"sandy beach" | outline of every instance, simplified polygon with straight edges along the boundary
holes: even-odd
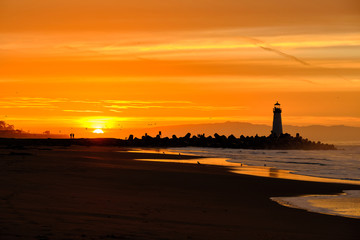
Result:
[[[270,200],[270,197],[285,196],[293,196],[303,194],[340,193],[344,190],[360,189],[360,186],[330,183],[311,182],[259,177],[232,173],[225,167],[217,166],[162,162],[137,161],[133,159],[143,159],[164,158],[163,154],[127,152],[123,149],[114,147],[27,147],[20,149],[0,148],[0,239],[36,239],[40,240],[55,239],[281,239],[360,239],[360,220],[307,212],[303,210],[284,207]],[[178,155],[167,155],[167,159],[179,159]],[[195,156],[181,156],[181,159],[193,159]]]

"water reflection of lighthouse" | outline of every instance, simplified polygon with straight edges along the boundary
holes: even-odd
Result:
[[[277,101],[276,104],[275,103],[273,111],[274,115],[273,120],[272,134],[277,135],[275,136],[279,136],[283,133],[282,124],[281,115],[282,109],[281,111],[280,105]]]

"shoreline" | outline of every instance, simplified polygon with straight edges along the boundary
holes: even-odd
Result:
[[[294,196],[304,194],[329,194],[340,193],[344,190],[359,190],[359,186],[345,184],[312,182],[260,177],[233,173],[223,166],[202,165],[143,161],[133,161],[140,158],[144,159],[163,158],[163,154],[137,153],[125,152],[126,149],[111,147],[46,147],[18,150],[1,149],[0,200],[0,236],[4,239],[123,239],[348,239],[359,239],[360,220],[313,213],[297,209],[286,208],[270,200],[270,197],[285,196]],[[182,155],[182,159],[192,159],[195,157]],[[178,159],[177,155],[168,155],[169,158]],[[10,155],[10,151],[18,153]]]
[[[152,137],[146,134],[140,138],[135,138],[131,134],[128,139],[108,138],[75,138],[71,137],[70,139],[62,138],[39,138],[35,139],[27,138],[0,138],[0,145],[7,145],[36,146],[46,145],[49,146],[69,146],[73,145],[86,146],[107,146],[141,148],[163,148],[186,147],[197,147],[220,148],[239,149],[290,150],[336,150],[334,145],[304,139],[298,135],[294,137],[287,133],[282,134],[279,136],[274,135],[264,136],[246,136],[241,135],[239,139],[232,135],[229,136],[214,134],[214,137],[210,136],[205,137],[205,134],[191,137],[191,133],[187,133],[184,137],[176,137],[174,134],[172,138],[167,137],[163,138],[159,135]]]
[[[229,161],[232,159],[226,158],[212,158],[206,157],[199,159],[181,160],[167,159],[165,154],[176,154],[176,149],[170,149],[170,151],[166,152],[161,149],[157,149],[156,151],[138,149],[137,151],[143,153],[152,153],[163,152],[164,158],[162,159],[134,159],[141,161],[168,162],[195,164],[201,165],[202,164],[227,167],[230,172],[238,174],[243,174],[253,176],[273,178],[314,182],[337,183],[355,185],[360,185],[360,181],[318,177],[298,174],[293,171],[289,170],[278,169],[274,167],[256,166],[250,166],[235,162]],[[360,190],[355,190],[349,191],[345,190],[341,193],[328,195],[320,194],[316,195],[312,194],[288,197],[271,197],[270,199],[283,206],[288,207],[306,210],[312,212],[323,214],[332,215],[351,218],[360,219]],[[199,155],[193,154],[193,156],[202,157],[200,152]]]
[[[274,167],[261,166],[251,165],[247,165],[242,163],[236,162],[231,161],[231,158],[216,157],[212,157],[202,156],[201,152],[197,153],[186,153],[186,155],[193,156],[201,159],[199,160],[187,160],[183,161],[179,159],[165,159],[170,154],[176,155],[180,153],[175,151],[178,149],[166,148],[165,149],[159,148],[135,148],[129,152],[147,153],[162,154],[161,158],[154,159],[152,160],[148,159],[144,159],[144,161],[167,162],[187,163],[192,164],[204,164],[218,166],[222,166],[230,168],[229,171],[239,174],[251,175],[254,176],[275,178],[315,182],[338,183],[354,185],[360,185],[360,181],[343,179],[332,178],[328,177],[320,177],[309,175],[300,174],[293,170],[286,170]]]
[[[349,218],[360,219],[360,190],[344,190],[343,193],[328,195],[324,194],[320,195],[305,195],[293,197],[273,197],[270,199],[280,204],[287,207],[308,210],[306,211],[329,215],[345,217]]]

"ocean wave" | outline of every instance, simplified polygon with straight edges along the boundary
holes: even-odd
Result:
[[[305,157],[289,157],[288,159],[303,160],[313,160],[328,161],[332,161],[332,160],[325,158],[321,158]]]
[[[280,163],[291,164],[299,164],[310,165],[314,165],[325,166],[328,164],[320,163],[307,162],[303,162],[287,161],[279,161],[273,160],[275,161],[265,161],[268,162]]]

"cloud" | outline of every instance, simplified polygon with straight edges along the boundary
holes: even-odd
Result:
[[[174,106],[158,105],[141,105],[143,106],[137,105],[108,105],[110,106],[105,106],[106,108],[117,109],[150,109],[154,108],[161,109],[186,109],[190,110],[190,109],[194,110],[209,111],[226,110],[229,111],[233,110],[235,110],[233,111],[246,109],[246,107],[242,106],[201,106],[197,105],[179,106],[172,105]]]
[[[117,109],[111,109],[108,111],[119,113],[123,112],[124,111],[115,110]]]
[[[62,110],[65,112],[69,112],[84,113],[102,113],[102,111],[94,110]]]
[[[155,0],[137,0],[129,1],[107,0],[70,1],[66,0],[37,0],[35,5],[33,0],[16,1],[12,0],[1,0],[1,13],[0,30],[7,31],[80,32],[96,31],[105,32],[117,31],[128,32],[150,31],[155,32],[172,32],[188,30],[195,31],[203,29],[227,29],[233,27],[241,27],[246,28],[264,26],[296,26],[329,25],[358,24],[359,6],[358,1],[350,0],[327,0],[305,1],[271,0],[259,0],[255,1],[241,0],[224,0],[220,2],[216,0],[175,0],[170,2]]]
[[[47,98],[27,97],[11,97],[9,98],[0,98],[0,108],[37,108],[46,110],[47,109],[54,109],[59,107],[55,104],[67,102],[68,100],[64,98]]]
[[[154,101],[150,101],[132,100],[104,100],[102,101],[106,103],[123,104],[135,104],[133,105],[142,104],[165,104],[169,103],[172,104],[176,103],[181,104],[190,104],[193,102],[189,101]]]
[[[100,101],[95,101],[81,100],[68,100],[73,103],[77,103],[92,104],[99,104],[102,102]]]
[[[0,79],[0,82],[3,83],[11,83],[16,82],[20,82],[23,80],[17,79]]]

